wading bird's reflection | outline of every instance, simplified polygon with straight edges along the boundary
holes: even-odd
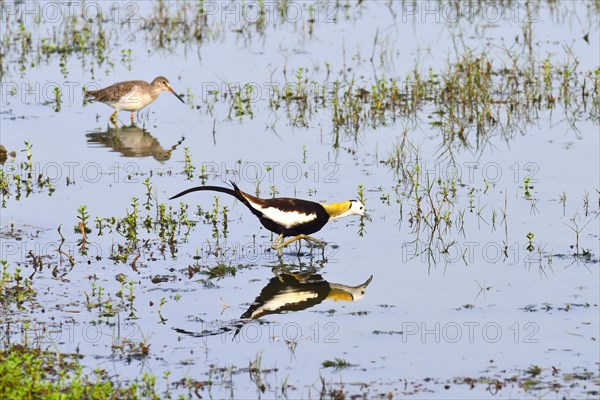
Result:
[[[109,129],[105,131],[94,132],[86,134],[87,141],[91,145],[97,144],[100,147],[109,147],[114,151],[120,153],[125,157],[146,157],[150,156],[159,161],[165,161],[170,159],[172,152],[184,141],[183,137],[174,145],[169,150],[162,147],[158,140],[147,131],[133,125],[128,127],[123,127],[116,129]]]
[[[321,275],[307,273],[303,274],[283,273],[275,273],[275,275],[261,291],[250,307],[242,314],[239,320],[235,320],[228,324],[214,329],[206,329],[201,332],[192,332],[176,328],[176,332],[198,337],[212,336],[232,331],[237,335],[246,323],[271,314],[280,314],[292,311],[300,311],[317,305],[327,299],[337,301],[341,300],[348,301],[358,301],[364,297],[367,287],[373,279],[372,275],[362,284],[355,286],[327,282]]]

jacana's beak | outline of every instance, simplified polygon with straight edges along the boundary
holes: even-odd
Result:
[[[365,282],[361,285],[358,286],[361,287],[366,288],[371,282],[373,278],[373,275],[371,275],[366,282]]]
[[[330,293],[331,297],[327,297],[335,300],[358,301],[362,299],[365,295],[367,286],[372,282],[373,276],[371,275],[365,282],[357,286],[353,286],[343,285],[335,283],[329,283],[330,287],[332,290]]]
[[[168,90],[174,95],[183,103],[185,104],[185,102],[173,89],[169,86],[168,85]]]
[[[372,222],[372,220],[370,216],[366,213],[362,215],[361,218],[363,218],[369,221],[370,222]]]

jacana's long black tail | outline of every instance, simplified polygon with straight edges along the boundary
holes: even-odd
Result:
[[[182,196],[192,192],[199,191],[214,191],[224,193],[230,195],[243,202],[246,203],[246,201],[240,193],[235,190],[229,188],[216,186],[200,186],[198,187],[194,187],[183,191],[169,198],[169,200],[175,199]]]

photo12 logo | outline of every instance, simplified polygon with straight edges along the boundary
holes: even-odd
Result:
[[[202,2],[202,13],[205,15],[223,23],[234,23],[238,24],[242,22],[251,23],[273,23],[277,22],[296,23],[303,21],[315,23],[337,23],[340,4],[336,1],[289,1],[269,0],[231,1],[215,1],[209,0]]]
[[[206,177],[218,180],[227,185],[233,173],[234,179],[238,184],[242,182],[251,184],[266,183],[274,184],[282,180],[288,183],[297,183],[303,178],[307,179],[315,183],[339,183],[337,178],[340,168],[339,164],[332,162],[306,164],[298,162],[287,162],[283,163],[274,161],[270,162],[242,162],[233,164],[212,162],[205,162],[200,165],[201,174]]]
[[[280,261],[280,257],[277,252],[272,247],[272,241],[275,237],[264,242],[256,241],[242,243],[225,240],[218,242],[206,240],[201,244],[197,254],[202,254],[204,260],[213,259],[221,262],[250,264],[273,263]],[[315,259],[324,260],[329,264],[333,264],[339,262],[338,256],[339,250],[339,246],[333,242],[328,242],[324,249],[311,247],[303,243],[297,247],[301,252],[306,253]],[[214,249],[223,249],[218,251]]]
[[[112,345],[117,342],[126,341],[133,343],[141,342],[143,338],[139,325],[133,322],[122,323],[117,326],[104,326],[94,323],[82,323],[71,321],[69,322],[40,322],[13,324],[0,326],[0,341],[6,342],[7,341],[14,342],[21,341],[22,343],[51,344],[61,343],[76,344],[84,343],[91,344],[101,344],[104,340],[107,344]]]
[[[468,264],[471,264],[481,260],[491,263],[504,262],[515,263],[519,262],[520,258],[521,250],[524,246],[516,242],[507,245],[492,241],[483,243],[479,242],[465,242],[461,243],[455,242],[452,245],[444,246],[437,241],[431,245],[423,241],[416,241],[406,242],[402,244],[402,259],[404,263],[414,259],[419,259],[424,263],[432,259],[437,261],[441,261],[452,264],[457,263],[462,261]],[[523,261],[531,261],[533,256],[529,251],[526,256]]]
[[[515,322],[509,325],[496,322],[490,322],[482,323],[473,321],[461,322],[412,322],[406,321],[401,324],[403,343],[415,342],[426,343],[456,343],[460,342],[473,343],[481,342],[490,343],[496,343],[502,340],[509,340],[515,343],[534,344],[539,342],[537,335],[540,329],[537,323],[533,322],[524,322],[526,323]]]
[[[533,1],[514,1],[506,3],[493,1],[479,2],[470,0],[458,1],[434,1],[423,0],[419,1],[410,1],[402,2],[401,19],[403,23],[414,21],[425,23],[459,23],[466,20],[470,23],[480,21],[488,23],[497,23],[501,21],[507,21],[515,23],[535,23],[539,22],[539,2]]]
[[[62,254],[74,255],[81,251],[82,247],[82,243],[78,241],[49,241],[45,242],[37,241],[9,240],[3,240],[0,244],[0,259],[11,262],[26,262],[30,261],[34,258],[39,259],[44,259],[46,263],[56,258],[60,258]],[[93,260],[103,258],[103,250],[99,244],[94,242],[86,242],[85,251],[86,260]]]
[[[339,334],[340,329],[338,324],[334,322],[329,322],[323,323],[315,322],[307,326],[304,326],[297,322],[288,322],[284,323],[274,322],[265,323],[255,320],[248,321],[239,321],[236,323],[209,323],[203,322],[201,325],[201,335],[205,342],[212,336],[220,336],[221,343],[225,343],[231,340],[236,343],[252,343],[265,342],[272,343],[282,341],[288,343],[297,343],[303,341],[310,341],[316,343],[337,343],[340,341]],[[228,333],[233,333],[233,338],[226,333]]]
[[[4,174],[13,176],[18,175],[23,181],[29,176],[37,177],[42,175],[51,184],[56,184],[63,181],[74,183],[82,180],[86,183],[97,183],[103,179],[107,179],[112,183],[140,183],[142,180],[138,175],[140,171],[140,165],[131,161],[122,163],[116,162],[108,166],[103,166],[96,162],[81,162],[75,161],[51,162],[46,163],[32,162],[31,164],[14,162],[8,162],[0,167]]]
[[[42,23],[61,24],[80,18],[87,22],[92,23],[104,22],[109,21],[122,24],[125,23],[135,23],[139,22],[137,17],[139,13],[139,3],[131,1],[124,2],[118,1],[41,1],[19,1],[9,2],[3,1],[0,6],[0,17],[3,23],[18,20],[25,24],[38,24]]]

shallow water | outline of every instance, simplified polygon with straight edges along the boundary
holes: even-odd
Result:
[[[35,189],[29,196],[7,197],[2,213],[2,258],[13,272],[18,266],[25,277],[35,272],[30,251],[46,265],[31,278],[37,295],[21,309],[12,304],[3,311],[4,339],[34,340],[55,344],[63,352],[81,352],[83,365],[102,368],[124,380],[139,379],[144,371],[156,375],[159,388],[185,394],[191,389],[173,384],[185,378],[204,383],[199,394],[217,397],[320,397],[323,377],[329,390],[338,389],[348,394],[477,398],[494,394],[487,381],[504,382],[496,397],[544,396],[591,397],[598,391],[598,251],[599,173],[598,95],[576,110],[559,105],[524,116],[505,116],[500,127],[480,135],[471,129],[466,146],[456,139],[444,144],[430,103],[411,115],[398,115],[382,126],[363,125],[357,133],[340,131],[338,147],[329,106],[304,112],[269,107],[270,87],[297,84],[296,72],[330,90],[334,81],[367,89],[382,75],[401,81],[417,67],[424,73],[442,70],[464,52],[488,53],[497,69],[513,67],[509,54],[525,64],[529,58],[577,65],[577,77],[599,68],[597,11],[582,3],[540,8],[530,24],[522,2],[503,9],[498,21],[487,7],[455,22],[443,8],[414,10],[398,3],[327,4],[310,25],[309,3],[291,3],[301,18],[269,16],[263,31],[237,2],[229,12],[214,2],[202,43],[171,31],[175,39],[164,49],[153,50],[159,33],[142,29],[158,5],[143,1],[134,5],[139,22],[122,25],[107,21],[102,24],[111,35],[108,59],[100,67],[91,54],[68,55],[62,72],[58,55],[19,72],[17,46],[6,55],[2,81],[2,144],[18,156],[4,164],[3,171],[26,178],[24,140],[32,144],[33,174],[49,177],[55,190]],[[215,237],[209,217],[215,202],[213,193],[197,193],[169,202],[168,197],[189,187],[205,184],[227,185],[230,179],[252,194],[298,197],[327,202],[356,198],[361,184],[371,219],[359,236],[360,221],[354,217],[333,222],[314,235],[328,243],[323,253],[290,247],[281,260],[268,249],[273,238],[240,203],[220,195]],[[325,300],[282,314],[268,314],[255,321],[239,320],[267,285],[276,283],[274,274],[301,273],[300,281],[357,286],[373,276],[360,301]],[[111,110],[103,104],[82,105],[82,85],[103,87],[124,79],[150,79],[164,74],[188,103],[184,106],[167,92],[138,115],[137,128],[108,129]],[[186,227],[178,227],[173,246],[155,230],[139,229],[137,247],[129,252],[127,238],[105,227],[100,236],[95,218],[124,217],[133,210],[132,197],[139,197],[139,218],[156,217],[156,202],[179,209],[179,200],[189,205],[188,218],[201,221],[185,236]],[[235,116],[226,83],[252,84],[251,115]],[[404,137],[414,147],[405,150],[404,170],[419,168],[417,191],[409,178],[385,163]],[[82,254],[76,209],[84,204],[90,216],[86,255]],[[440,206],[436,212],[449,213],[452,225],[431,236],[431,202]],[[48,3],[39,3],[43,17],[32,33],[34,43],[56,27],[42,11]],[[519,381],[528,377],[525,370],[536,365],[542,368],[540,383],[525,390]],[[343,369],[324,368],[322,362],[339,358],[352,365]],[[452,203],[443,202],[442,186],[457,184]],[[58,113],[51,88],[58,84],[64,96]],[[221,278],[206,272],[220,264],[231,267]],[[191,180],[185,174],[185,148],[195,169]],[[297,297],[322,298],[301,284]],[[592,378],[569,380],[563,374],[593,372]],[[150,178],[152,199],[146,210],[145,178]],[[169,7],[173,15],[191,4],[174,2]],[[222,207],[227,206],[227,236],[223,231]],[[260,383],[246,368],[261,368]],[[418,224],[417,203],[428,216]],[[480,379],[473,390],[462,378]],[[5,9],[3,24],[16,25]],[[141,342],[150,346],[145,356],[136,345]],[[131,61],[123,61],[121,51],[130,49]],[[59,254],[59,225],[65,240]],[[582,228],[576,245],[575,223]],[[119,118],[125,124],[129,117],[124,111]],[[115,262],[113,252],[127,260]],[[128,300],[130,280],[134,299]],[[124,273],[123,288],[116,276]],[[432,200],[425,196],[431,184]],[[72,269],[65,254],[74,258]]]

